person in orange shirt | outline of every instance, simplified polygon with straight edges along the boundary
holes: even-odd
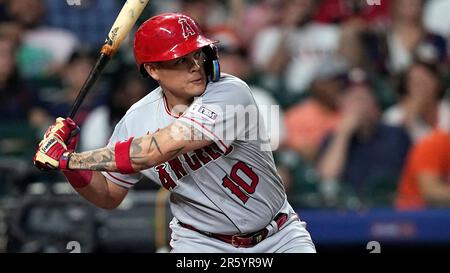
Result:
[[[406,210],[423,209],[429,207],[445,206],[450,207],[450,132],[445,132],[441,130],[435,130],[421,141],[411,150],[408,158],[408,162],[404,170],[398,191],[398,195],[395,203],[396,209]]]
[[[287,131],[286,146],[295,151],[305,159],[310,161],[314,161],[321,142],[327,134],[334,130],[341,119],[338,103],[340,99],[341,92],[345,84],[345,78],[348,71],[346,65],[338,60],[329,60],[316,75],[311,87],[311,96],[290,108],[286,113],[285,118],[285,127]]]

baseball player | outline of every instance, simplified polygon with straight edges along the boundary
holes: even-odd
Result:
[[[135,34],[134,52],[140,72],[146,77],[150,76],[161,85],[132,106],[116,127],[107,147],[101,149],[79,153],[74,152],[78,136],[78,126],[70,119],[58,118],[45,134],[34,157],[34,164],[41,169],[61,169],[70,183],[83,197],[99,207],[110,209],[117,207],[125,197],[128,191],[145,175],[171,192],[170,205],[174,217],[170,224],[172,232],[170,245],[173,252],[235,252],[246,253],[279,252],[315,252],[315,247],[308,232],[288,202],[280,177],[277,173],[271,151],[262,148],[267,140],[263,123],[254,122],[243,127],[244,119],[238,117],[244,109],[255,107],[255,102],[246,83],[232,75],[220,74],[216,42],[205,37],[194,20],[186,15],[174,13],[167,13],[150,18],[141,25]]]

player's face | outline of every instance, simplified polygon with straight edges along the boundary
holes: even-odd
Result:
[[[154,68],[150,73],[153,78],[158,81],[164,90],[170,92],[175,96],[179,97],[190,98],[201,95],[206,90],[207,78],[204,68],[205,56],[201,49],[176,59],[159,63]]]

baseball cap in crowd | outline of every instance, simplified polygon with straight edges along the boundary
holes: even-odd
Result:
[[[345,87],[343,90],[344,93],[353,88],[353,87],[362,86],[366,87],[370,92],[375,100],[376,104],[380,107],[384,106],[383,105],[383,100],[382,95],[376,87],[374,80],[370,76],[363,68],[356,67],[349,70],[347,74],[346,79]]]
[[[366,86],[374,92],[373,94],[377,100],[378,103],[381,103],[379,96],[377,93],[373,79],[372,80],[367,72],[367,71],[362,68],[358,67],[354,67],[354,68],[349,69],[345,77],[344,87],[343,90],[344,92],[348,90],[349,88],[360,85],[365,86]]]
[[[344,58],[338,57],[331,57],[333,58],[328,58],[322,62],[322,64],[318,66],[315,72],[313,77],[313,81],[320,81],[338,79],[345,79],[348,73],[349,68],[347,63]]]
[[[362,84],[368,84],[370,85],[369,79],[366,71],[361,68],[353,68],[349,70],[347,74],[347,80],[349,85]]]

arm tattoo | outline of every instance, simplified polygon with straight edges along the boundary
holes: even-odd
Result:
[[[114,172],[118,171],[115,158],[115,153],[114,148],[104,148],[96,150],[80,153],[72,153],[70,157],[69,164],[69,169],[86,169],[96,171],[110,171]],[[147,155],[141,152],[145,149],[143,149],[143,138],[137,138],[132,141],[130,148],[130,159],[135,169],[145,169],[149,163]]]
[[[117,169],[115,161],[115,156],[113,148],[103,148],[96,150],[80,153],[72,153],[70,157],[69,164],[69,169],[84,169],[98,171],[116,171]]]
[[[187,126],[183,124],[177,123],[176,123],[172,126],[175,126],[176,130],[174,131],[178,132],[179,136],[175,136],[178,138],[181,136],[182,136],[184,140],[191,141],[189,142],[196,140],[202,140],[203,138],[203,134],[192,126]]]
[[[170,157],[171,158],[172,158],[180,154],[180,152],[186,147],[184,146],[183,146],[179,148],[171,151],[169,151]]]
[[[147,152],[149,153],[153,144],[155,145],[159,153],[162,154],[162,152],[157,141],[156,140],[156,139],[153,135]]]
[[[130,160],[135,170],[141,170],[149,168],[159,162],[164,162],[177,156],[184,150],[186,146],[182,146],[173,150],[163,153],[155,135],[152,135],[148,145],[148,138],[144,137],[140,138],[134,138],[130,146]],[[69,162],[69,169],[77,170],[83,170],[106,171],[117,172],[114,148],[106,148],[80,153],[72,153]],[[193,127],[188,127],[182,124],[175,123],[173,126],[178,130],[176,135],[170,135],[168,139],[161,136],[160,140],[163,139],[168,142],[176,140],[181,136],[187,141],[191,142],[197,140],[202,140],[205,136]],[[151,156],[154,150],[158,151],[159,155]],[[150,157],[155,157],[151,160],[155,162],[150,161]]]
[[[130,148],[130,159],[133,165],[138,166],[139,170],[140,169],[146,166],[146,164],[148,161],[148,157],[144,154],[142,153],[144,149],[143,148],[143,139],[141,138],[137,138],[132,141]]]
[[[142,138],[134,138],[130,146],[130,155],[136,154],[140,154],[143,150],[141,146],[142,142]]]

